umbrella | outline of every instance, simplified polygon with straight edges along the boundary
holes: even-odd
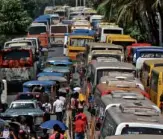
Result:
[[[63,123],[57,120],[50,120],[48,121],[47,121],[41,124],[40,127],[46,129],[53,129],[53,126],[57,124],[59,125],[61,129],[65,131],[66,130],[69,128]]]

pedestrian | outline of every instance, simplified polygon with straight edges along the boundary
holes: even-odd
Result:
[[[64,103],[60,100],[58,96],[57,95],[56,100],[53,104],[53,111],[55,107],[55,111],[57,118],[57,120],[62,121],[63,115],[63,111]]]
[[[50,119],[50,114],[52,110],[52,107],[50,103],[49,102],[45,102],[42,106],[44,113],[45,111],[44,116],[44,121],[49,121]]]
[[[27,139],[27,135],[26,135],[25,131],[21,130],[19,130],[18,137],[20,139]]]
[[[71,105],[72,115],[72,119],[74,120],[76,113],[78,109],[78,105],[79,101],[78,98],[78,94],[76,91],[73,95],[72,93],[71,101]]]
[[[44,93],[45,91],[44,87],[39,85],[37,85],[33,87],[32,92],[39,92]]]
[[[53,126],[53,130],[54,130],[52,135],[51,135],[49,139],[64,139],[64,136],[60,133],[61,129],[58,124],[56,124]]]
[[[84,107],[84,101],[79,101],[78,106],[78,111],[83,111]]]
[[[78,113],[75,117],[75,120],[77,120],[79,116],[81,116],[83,121],[84,121],[86,127],[84,128],[88,127],[88,122],[86,114],[84,114],[83,109],[79,109]]]
[[[43,129],[43,136],[42,134],[41,139],[48,139],[49,137],[48,132],[47,134],[47,129]]]
[[[75,128],[75,139],[84,139],[85,129],[85,124],[83,120],[82,121],[82,116],[78,116],[78,117],[75,122],[74,124]]]
[[[64,115],[66,108],[65,104],[66,106],[66,98],[64,94],[62,93],[60,93],[59,99],[63,102],[64,106],[63,107],[63,115]]]

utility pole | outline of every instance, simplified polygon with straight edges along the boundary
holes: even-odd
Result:
[[[161,17],[159,12],[156,14],[158,15],[159,25],[159,45],[162,46],[163,46],[162,37],[162,22]]]
[[[84,0],[83,1],[83,5],[85,8],[86,4],[86,1]]]
[[[53,0],[53,4],[55,7],[55,0]]]

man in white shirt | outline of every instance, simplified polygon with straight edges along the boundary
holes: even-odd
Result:
[[[63,101],[58,98],[60,97],[56,97],[56,100],[53,104],[53,111],[55,107],[55,111],[57,119],[57,120],[62,121],[62,116],[63,118],[62,114],[63,116],[63,109],[64,105]]]

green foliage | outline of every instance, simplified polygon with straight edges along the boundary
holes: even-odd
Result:
[[[19,0],[1,0],[0,17],[0,30],[1,34],[11,34],[24,33],[27,27],[31,22],[32,20],[28,15],[26,11],[24,11],[23,6],[22,8],[21,1]]]

